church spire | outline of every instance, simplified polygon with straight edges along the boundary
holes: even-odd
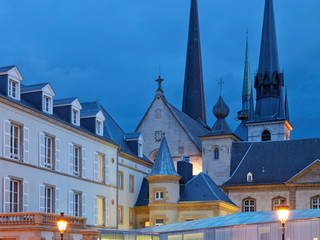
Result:
[[[197,0],[191,0],[190,20],[189,27],[188,45],[185,75],[184,85],[183,100],[182,111],[187,114],[191,117],[196,120],[200,120],[206,123],[206,119],[205,102],[203,82],[202,62],[200,41],[200,37],[199,22]]]
[[[284,83],[283,73],[280,72],[278,52],[275,21],[273,0],[265,0],[264,20],[263,25],[259,65],[257,74],[255,78],[255,82],[254,86],[256,90],[256,100],[255,120],[262,121],[269,120],[285,119],[284,112],[283,89]]]
[[[245,121],[249,118],[249,114],[251,105],[250,99],[252,98],[252,91],[251,74],[250,67],[249,52],[248,35],[248,31],[247,33],[246,46],[245,61],[244,76],[243,80],[242,99],[242,110],[238,112],[238,119],[241,120]]]

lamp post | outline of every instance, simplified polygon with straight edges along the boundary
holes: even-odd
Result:
[[[60,217],[57,222],[57,226],[60,233],[61,239],[62,240],[63,240],[63,235],[66,230],[68,223],[65,218],[64,215],[64,214],[62,211],[60,214]]]
[[[285,240],[285,225],[288,219],[290,211],[289,212],[289,207],[284,205],[282,206],[277,207],[277,212],[278,218],[282,225],[282,240]]]

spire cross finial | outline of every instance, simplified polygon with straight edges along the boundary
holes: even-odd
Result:
[[[222,96],[222,93],[224,82],[222,78],[220,78],[219,82],[218,80],[218,85],[220,85],[220,96]]]
[[[164,80],[164,78],[163,80],[159,74],[159,76],[157,80],[154,80],[158,83],[158,87],[157,91],[163,92],[162,87],[162,83]]]

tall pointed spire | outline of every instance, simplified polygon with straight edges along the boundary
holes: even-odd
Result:
[[[249,117],[250,107],[250,101],[252,94],[251,72],[250,69],[249,49],[248,38],[248,31],[247,33],[246,46],[245,61],[244,76],[243,80],[242,99],[242,110],[238,112],[238,119],[241,120],[246,121]]]
[[[202,62],[200,39],[199,21],[198,12],[197,0],[191,0],[190,20],[189,27],[188,45],[187,54],[184,85],[182,111],[187,114],[191,117],[196,120],[200,120],[206,123],[206,119],[205,102],[203,81]]]
[[[255,120],[260,121],[281,119],[285,118],[284,111],[283,91],[284,83],[283,73],[280,72],[278,52],[275,21],[273,0],[265,0],[265,8],[260,53],[260,57],[258,71],[255,80],[256,97],[257,101],[256,100]]]
[[[285,96],[285,110],[286,118],[289,122],[290,121],[289,106],[287,93],[287,89],[286,87]]]

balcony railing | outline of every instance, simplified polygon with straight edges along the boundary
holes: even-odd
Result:
[[[57,222],[60,217],[60,215],[54,214],[35,212],[20,212],[16,213],[4,213],[0,214],[0,227],[11,225],[50,225],[56,225]],[[86,218],[75,217],[71,216],[65,216],[65,220],[68,222],[68,226],[76,228],[84,228],[86,225]]]

